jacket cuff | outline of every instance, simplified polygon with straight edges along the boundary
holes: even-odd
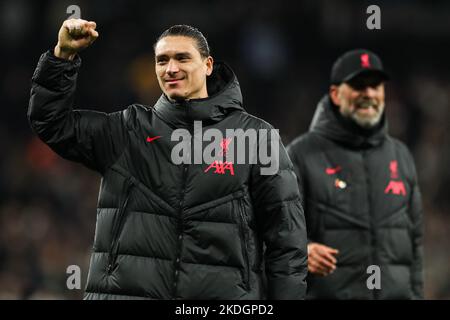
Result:
[[[73,61],[62,59],[55,56],[52,50],[49,50],[42,54],[39,61],[32,78],[32,81],[53,91],[57,91],[64,92],[70,90],[75,85],[79,69],[81,65],[81,58],[77,54]]]

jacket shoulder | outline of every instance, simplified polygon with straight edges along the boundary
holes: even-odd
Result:
[[[154,108],[145,105],[139,104],[132,104],[128,106],[123,110],[119,112],[121,112],[125,122],[128,125],[132,125],[139,121],[141,119],[147,119],[145,118],[153,115]]]
[[[322,151],[319,147],[319,143],[317,143],[317,138],[315,133],[307,132],[297,137],[287,145],[287,151],[289,156],[295,167],[299,170],[301,175],[305,175],[307,170],[307,159],[311,159],[311,158],[316,156],[316,154]]]
[[[388,137],[388,141],[389,141],[393,144],[397,151],[402,153],[404,155],[411,155],[411,153],[409,149],[405,143],[400,140],[389,135]]]
[[[288,144],[287,148],[288,152],[291,156],[294,155],[298,157],[316,153],[319,149],[318,147],[320,144],[316,142],[319,138],[316,133],[308,132],[297,137]]]
[[[239,111],[241,119],[244,123],[248,121],[248,126],[257,129],[274,129],[273,125],[272,125],[268,122],[260,118],[248,113],[244,111]]]

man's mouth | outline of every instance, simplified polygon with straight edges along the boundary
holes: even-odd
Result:
[[[360,101],[357,101],[354,106],[355,106],[354,112],[359,114],[362,116],[373,116],[378,113],[379,107],[378,109],[378,105],[375,101],[371,100],[364,100]]]
[[[355,111],[359,112],[368,113],[373,112],[377,112],[378,110],[378,105],[375,101],[371,100],[365,100],[361,101],[357,101],[355,104]]]
[[[179,79],[166,79],[165,82],[169,84],[175,84],[180,82],[185,78],[181,78]]]
[[[362,109],[367,109],[373,107],[371,108],[377,109],[377,105],[374,101],[370,100],[364,100],[356,103],[356,107]]]

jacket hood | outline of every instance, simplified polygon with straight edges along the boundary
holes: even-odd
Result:
[[[216,62],[214,65],[212,74],[207,78],[207,88],[209,96],[206,98],[172,102],[168,98],[165,94],[161,96],[154,106],[156,114],[165,121],[176,127],[184,127],[196,120],[208,123],[212,123],[221,121],[231,113],[237,110],[243,110],[243,99],[238,80],[231,68],[223,62]]]
[[[387,131],[388,127],[387,120],[384,113],[379,124],[373,128],[369,129],[362,128],[350,119],[344,118],[339,112],[337,106],[333,104],[328,94],[326,94],[319,102],[310,126],[310,130],[329,139],[352,148],[368,148],[378,146],[383,142],[387,135]]]

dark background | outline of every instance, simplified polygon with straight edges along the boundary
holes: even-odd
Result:
[[[391,135],[404,141],[411,150],[416,161],[423,196],[425,220],[425,294],[427,299],[450,299],[450,203],[448,189],[450,185],[450,141],[448,133],[450,118],[450,2],[446,1],[267,1],[159,1],[44,1],[0,0],[0,107],[0,289],[0,299],[77,299],[82,297],[82,290],[68,290],[66,286],[66,268],[70,265],[80,265],[83,289],[87,275],[89,257],[95,229],[95,211],[100,178],[96,173],[57,157],[32,134],[26,118],[31,77],[40,54],[55,46],[60,25],[69,16],[65,9],[73,3],[81,7],[81,18],[97,21],[100,36],[93,46],[81,54],[83,63],[78,82],[77,107],[110,112],[120,110],[134,102],[152,105],[161,94],[154,73],[153,43],[160,33],[173,24],[188,24],[198,27],[208,39],[215,59],[226,61],[235,71],[240,81],[247,111],[270,122],[279,129],[285,144],[308,129],[316,104],[328,88],[329,71],[335,58],[350,48],[369,48],[380,55],[392,79],[386,86],[387,110]],[[368,30],[366,26],[366,7],[376,3],[381,9],[381,30]]]

